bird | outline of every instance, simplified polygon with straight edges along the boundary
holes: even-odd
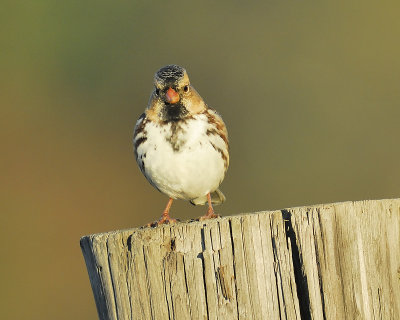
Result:
[[[189,201],[194,205],[208,205],[207,213],[198,219],[202,220],[219,217],[214,211],[213,206],[224,202],[226,198],[219,188],[224,178],[229,165],[229,148],[228,133],[222,117],[213,109],[209,107],[191,84],[187,72],[183,67],[172,64],[161,68],[154,74],[154,86],[147,106],[144,112],[137,121],[134,129],[133,142],[135,158],[140,169],[152,186],[170,198],[159,220],[147,225],[154,226],[174,223],[178,220],[170,217],[170,210],[173,200],[177,199]]]

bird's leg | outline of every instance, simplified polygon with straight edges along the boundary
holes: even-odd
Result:
[[[176,221],[176,219],[172,219],[169,215],[169,211],[171,207],[173,200],[172,198],[169,198],[169,200],[165,209],[159,221],[155,222],[156,223],[151,224],[151,226],[155,226],[163,224],[168,224],[175,223]]]
[[[212,204],[211,200],[211,196],[209,192],[207,195],[208,205],[208,207],[207,214],[199,218],[200,221],[213,218],[217,218],[220,216],[216,214],[215,213]]]

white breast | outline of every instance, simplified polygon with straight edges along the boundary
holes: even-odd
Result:
[[[207,134],[207,130],[211,129],[206,117],[203,113],[188,120],[163,125],[147,121],[145,129],[146,139],[136,150],[138,162],[142,161],[144,165],[144,174],[151,183],[162,192],[175,199],[182,199],[189,200],[203,196],[217,189],[224,177],[225,171],[224,161],[221,155],[221,149],[226,151],[227,146],[222,138],[215,134]]]

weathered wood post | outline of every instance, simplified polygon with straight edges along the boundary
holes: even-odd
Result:
[[[203,222],[180,223],[156,228],[133,229],[86,236],[80,239],[100,319],[336,319],[400,319],[400,199],[387,200],[348,202],[232,216]]]

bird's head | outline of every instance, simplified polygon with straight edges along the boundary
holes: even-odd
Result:
[[[189,78],[185,69],[176,65],[167,65],[157,71],[154,77],[154,89],[151,95],[149,105],[149,112],[155,116],[160,120],[166,122],[181,120],[203,111],[206,107],[206,106],[202,99],[196,91],[190,84]]]

